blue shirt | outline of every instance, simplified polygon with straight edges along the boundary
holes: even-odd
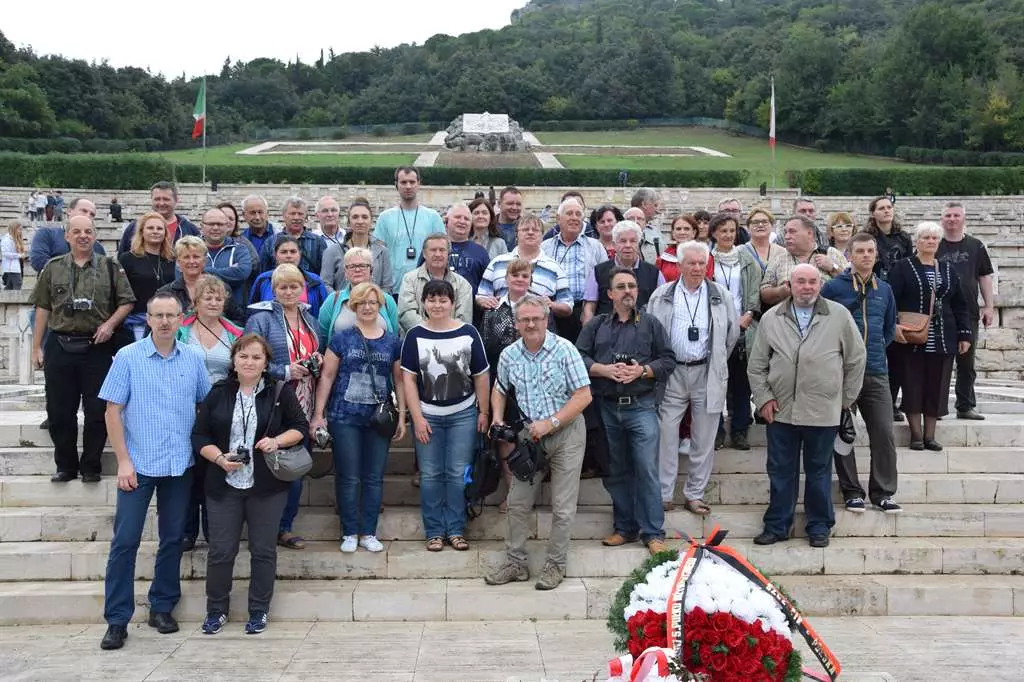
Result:
[[[471,285],[474,297],[476,295],[483,275],[491,260],[487,250],[477,243],[470,241],[463,242],[452,242],[449,254],[449,267],[466,279]]]
[[[397,293],[405,274],[416,268],[421,252],[424,239],[432,233],[445,233],[444,224],[439,214],[432,209],[424,206],[410,210],[393,207],[382,212],[374,225],[373,236],[386,244],[393,272],[393,291]],[[411,258],[407,251],[411,246],[413,250]]]
[[[402,342],[397,334],[385,332],[379,339],[365,339],[365,348],[361,332],[353,327],[333,335],[328,348],[339,358],[338,373],[333,385],[325,417],[330,421],[359,426],[367,426],[376,406],[393,388],[391,379],[394,362],[399,361]],[[373,368],[372,374],[365,354],[368,348]]]
[[[587,368],[579,352],[571,342],[548,331],[545,335],[545,340],[537,353],[529,352],[521,338],[502,352],[499,359],[496,389],[505,395],[514,387],[518,406],[525,416],[534,421],[548,419],[566,404],[574,392],[590,384]],[[505,421],[511,420],[513,415],[505,414]]]
[[[191,435],[196,415],[196,404],[203,400],[211,388],[203,356],[193,349],[177,341],[166,359],[158,352],[150,336],[123,348],[117,353],[99,393],[99,399],[124,406],[121,415],[128,453],[138,474],[153,477],[180,476],[193,464]]]

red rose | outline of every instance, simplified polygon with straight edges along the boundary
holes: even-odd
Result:
[[[699,656],[701,661],[704,666],[708,666],[710,662],[712,655],[712,646],[709,644],[701,644],[699,648]]]
[[[627,643],[627,649],[631,655],[635,658],[639,656],[645,649],[642,645],[641,640],[631,637]]]
[[[711,627],[718,632],[724,632],[730,628],[736,619],[728,613],[720,612],[716,612],[710,616]]]
[[[741,645],[746,643],[746,634],[738,627],[733,627],[722,634],[722,642],[729,647],[731,652],[735,649],[738,649]],[[746,650],[747,646],[742,648]]]
[[[760,661],[760,657],[755,658],[749,657],[743,660],[740,666],[740,671],[742,675],[748,679],[753,679],[759,672],[763,670],[763,666]]]
[[[741,657],[736,655],[728,655],[727,658],[724,672],[729,676],[734,677],[739,675],[741,671]]]
[[[725,669],[727,656],[725,654],[717,652],[712,652],[708,661],[708,667],[713,671],[717,673],[723,672]]]
[[[689,613],[685,615],[684,622],[684,626],[687,628],[695,627],[696,628],[706,627],[708,624],[708,616],[701,608],[695,608]]]

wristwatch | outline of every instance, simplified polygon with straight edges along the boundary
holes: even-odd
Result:
[[[550,422],[551,422],[554,429],[556,429],[560,428],[561,424],[560,420],[555,416],[554,415],[550,418]]]

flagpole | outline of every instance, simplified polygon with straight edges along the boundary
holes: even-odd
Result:
[[[202,83],[202,87],[204,92],[203,111],[202,150],[202,184],[206,185],[207,141],[207,123],[206,116],[207,112],[205,92],[206,90],[206,78],[204,75]]]
[[[770,78],[771,88],[769,134],[769,142],[771,153],[772,181],[772,198],[774,199],[777,193],[776,175],[777,171],[776,160],[776,114],[775,103],[774,74]]]

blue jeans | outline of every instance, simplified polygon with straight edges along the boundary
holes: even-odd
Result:
[[[104,617],[109,625],[128,625],[133,615],[135,606],[134,589],[136,559],[150,502],[156,491],[159,544],[155,562],[154,577],[148,596],[151,612],[171,613],[180,599],[180,564],[182,553],[182,538],[192,485],[192,470],[188,469],[182,476],[154,477],[137,474],[138,486],[132,493],[118,490],[112,542],[106,569]]]
[[[459,412],[443,416],[424,415],[432,431],[429,443],[423,444],[414,440],[421,476],[421,514],[426,538],[461,536],[465,534],[466,512],[464,472],[467,466],[471,463],[477,440],[477,409],[474,405]]]
[[[740,433],[746,434],[753,419],[751,404],[751,389],[747,373],[747,355],[744,347],[738,344],[729,358],[727,363],[728,373],[726,402],[730,420],[730,428],[729,433],[733,436]],[[719,434],[724,433],[725,416],[720,417]],[[743,343],[742,335],[739,344]]]
[[[383,477],[388,455],[389,441],[367,426],[355,426],[330,420],[328,426],[333,442],[332,446],[335,470],[335,485],[336,503],[343,535],[376,535],[376,531],[383,491]]]
[[[613,523],[615,531],[628,538],[640,537],[645,543],[653,539],[663,539],[664,512],[661,499],[658,466],[659,423],[653,393],[630,405],[619,406],[614,400],[598,399],[609,448],[609,474],[603,480],[604,486],[611,496],[613,504]]]
[[[770,483],[770,503],[763,517],[764,529],[778,537],[786,537],[793,523],[799,488],[801,452],[805,476],[804,505],[806,520],[805,530],[808,536],[827,536],[835,521],[831,492],[832,452],[837,426],[819,427],[793,425],[775,421],[767,426],[767,471]]]
[[[288,492],[287,502],[283,513],[279,527],[279,533],[290,533],[292,530],[293,522],[297,515],[303,486],[304,479],[301,478],[291,482]]]

